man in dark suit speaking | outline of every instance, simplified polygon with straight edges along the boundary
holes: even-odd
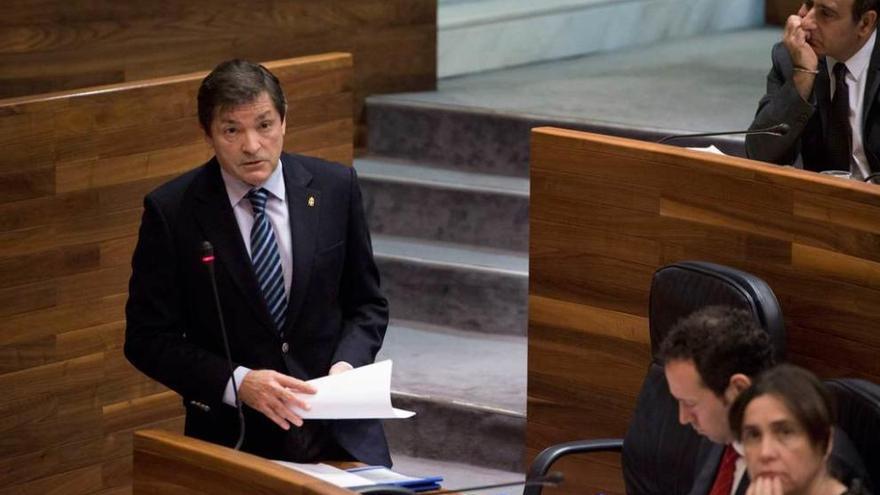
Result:
[[[307,462],[325,459],[356,459],[367,463],[391,465],[382,426],[379,420],[305,421],[296,415],[289,406],[307,407],[308,395],[315,390],[304,381],[372,363],[383,340],[387,324],[387,302],[381,292],[355,171],[341,165],[282,152],[287,103],[277,78],[264,67],[236,59],[217,66],[203,81],[198,94],[198,118],[215,156],[205,164],[157,188],[146,196],[138,243],[133,256],[127,315],[125,355],[139,370],[182,395],[186,409],[185,434],[213,442],[233,446],[239,432],[234,393],[209,276],[200,258],[204,240],[214,245],[216,277],[239,396],[245,407],[246,433],[242,449],[265,457]]]
[[[876,29],[880,0],[806,0],[798,13],[788,18],[781,43],[774,46],[772,52],[773,65],[767,77],[767,94],[761,99],[751,129],[758,129],[786,122],[792,130],[784,136],[750,135],[746,139],[747,155],[753,159],[790,165],[800,158],[805,169],[816,171],[829,170],[850,171],[854,177],[862,179],[880,170],[880,110],[877,104],[880,64],[880,51],[877,47]]]

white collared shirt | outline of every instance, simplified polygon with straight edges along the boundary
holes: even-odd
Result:
[[[734,441],[731,445],[738,455],[738,457],[735,462],[735,467],[733,483],[732,485],[730,494],[733,495],[736,493],[737,489],[743,478],[746,471],[746,463],[744,457],[744,450],[742,444],[738,441]]]
[[[221,168],[221,173],[232,208],[248,255],[252,256],[250,235],[254,220],[253,212],[250,201],[245,198],[250,190],[261,187],[270,192],[266,206],[266,213],[274,231],[281,261],[285,288],[285,292],[289,299],[292,282],[292,245],[288,206],[286,199],[286,192],[281,162],[279,158],[278,164],[274,171],[262,185],[253,186],[236,178]]]
[[[262,187],[270,192],[266,207],[266,213],[274,230],[282,266],[285,289],[289,301],[292,278],[292,244],[285,184],[283,178],[283,168],[280,158],[278,164],[272,174],[263,184],[256,187]],[[250,201],[245,199],[249,191],[255,187],[238,179],[229,174],[221,168],[221,174],[247,253],[251,257],[251,245],[250,234],[254,221],[253,212]],[[224,389],[223,402],[234,407],[236,402],[231,378]],[[238,366],[234,371],[236,389],[240,388],[245,375],[252,370],[243,366]]]
[[[876,29],[864,45],[849,59],[844,62],[847,68],[846,80],[849,91],[849,120],[852,133],[852,154],[850,168],[854,178],[862,179],[871,173],[869,164],[866,157],[863,140],[863,128],[862,124],[864,112],[865,94],[867,79],[867,70],[874,48],[876,33]],[[831,92],[832,98],[836,89],[836,83],[833,73],[833,68],[838,61],[829,56],[826,65],[831,83]]]
[[[284,180],[282,163],[279,158],[278,164],[272,174],[263,184],[256,187],[262,187],[270,191],[266,207],[266,213],[275,233],[282,265],[286,293],[289,301],[292,282],[292,244],[288,205]],[[227,173],[221,168],[221,175],[243,240],[249,256],[251,255],[250,233],[254,222],[253,211],[250,202],[245,200],[248,192],[255,187],[238,179]],[[236,405],[232,379],[229,379],[225,388],[222,400],[225,404],[235,407]],[[240,388],[245,377],[252,369],[239,365],[234,371],[236,390]],[[352,369],[352,365],[344,361],[337,361],[333,366],[342,364],[345,369]]]

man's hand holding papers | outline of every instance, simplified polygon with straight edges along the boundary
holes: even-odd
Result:
[[[314,395],[307,395],[307,401],[311,407],[308,411],[292,405],[292,411],[298,416],[304,419],[364,419],[387,418],[408,418],[414,416],[414,412],[394,408],[391,403],[390,389],[392,365],[392,361],[388,360],[308,381],[317,391]]]

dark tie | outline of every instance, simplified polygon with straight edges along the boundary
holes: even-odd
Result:
[[[254,222],[251,232],[251,256],[255,272],[268,308],[279,332],[283,330],[286,319],[287,304],[282,267],[274,232],[265,211],[269,193],[266,189],[261,188],[250,191],[247,196],[251,203],[254,214]]]
[[[850,111],[848,86],[846,80],[846,65],[838,61],[833,68],[835,83],[835,90],[832,100],[828,131],[827,147],[828,155],[828,166],[835,170],[850,170],[852,138],[852,132],[849,119]]]
[[[732,490],[736,466],[736,462],[739,456],[732,446],[728,444],[725,448],[717,474],[709,495],[730,495]]]

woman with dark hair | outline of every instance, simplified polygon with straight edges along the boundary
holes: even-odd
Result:
[[[859,495],[867,493],[857,480],[849,488],[828,471],[828,458],[831,451],[832,431],[835,420],[834,398],[821,382],[810,371],[791,365],[780,365],[761,374],[750,388],[740,394],[730,409],[729,417],[731,429],[742,444],[747,468],[751,481],[746,495]]]

